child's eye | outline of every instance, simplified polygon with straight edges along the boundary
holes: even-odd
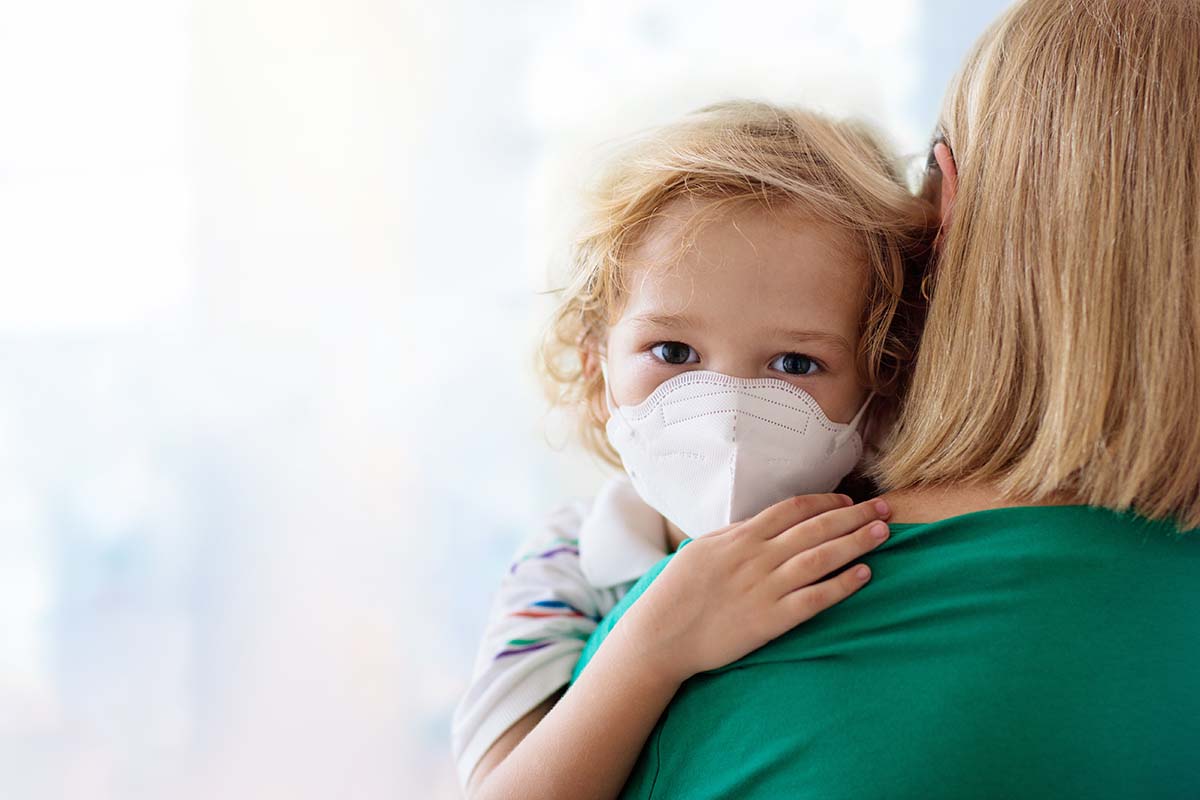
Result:
[[[663,342],[651,348],[652,354],[664,362],[677,365],[689,363],[699,363],[698,354],[689,345],[679,342]]]
[[[793,375],[811,375],[821,370],[817,362],[805,355],[796,353],[788,353],[780,356],[771,363],[771,368]]]

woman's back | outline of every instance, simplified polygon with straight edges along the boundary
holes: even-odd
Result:
[[[1172,526],[1086,506],[1006,508],[921,525],[893,525],[892,538],[867,559],[875,576],[867,589],[733,665],[688,680],[661,720],[626,788],[626,796],[677,798],[736,797],[1200,797],[1200,615],[1200,536],[1177,533]],[[665,563],[645,577],[598,631],[580,662],[582,667],[604,636]]]

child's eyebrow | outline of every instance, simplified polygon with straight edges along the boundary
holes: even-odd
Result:
[[[674,328],[696,327],[696,322],[690,317],[680,314],[663,314],[647,313],[630,318],[630,322],[641,325]]]
[[[775,328],[769,332],[771,336],[797,344],[801,344],[814,341],[821,342],[850,353],[851,348],[849,343],[842,335],[820,331],[790,330]]]
[[[824,331],[794,330],[779,328],[770,328],[765,333],[774,340],[780,340],[799,345],[815,342],[821,342],[848,353],[852,350],[846,338],[840,335]],[[680,314],[647,313],[631,317],[629,321],[637,326],[649,326],[679,329],[700,327],[692,317]]]

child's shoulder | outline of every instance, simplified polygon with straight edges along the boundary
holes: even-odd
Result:
[[[533,569],[583,574],[588,582],[599,587],[609,587],[624,583],[636,575],[625,575],[632,565],[655,560],[663,556],[664,527],[661,516],[642,500],[626,476],[622,475],[608,480],[592,498],[572,500],[557,507],[546,516],[541,524],[521,541],[510,572]]]
[[[577,497],[568,500],[553,508],[520,539],[507,571],[506,582],[539,582],[583,581],[580,563],[580,543],[581,533],[595,505],[595,497]]]
[[[628,478],[624,474],[608,478],[591,496],[574,497],[551,509],[542,519],[541,523],[528,533],[521,541],[518,552],[538,549],[557,543],[578,546],[580,536],[590,519],[597,514],[608,517],[615,515],[622,518],[638,515],[644,505]]]
[[[517,557],[554,546],[578,548],[579,534],[594,504],[594,497],[571,499],[551,509],[521,540],[517,550]]]

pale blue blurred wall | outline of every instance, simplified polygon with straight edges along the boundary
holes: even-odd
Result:
[[[594,487],[602,472],[574,447],[554,449],[562,423],[544,418],[531,351],[548,306],[543,291],[569,225],[571,191],[606,140],[719,98],[745,94],[864,115],[887,127],[905,152],[919,153],[932,129],[942,89],[969,42],[1003,2],[658,2],[384,3],[367,0],[119,0],[101,5],[51,0],[5,5],[0,37],[0,261],[0,549],[0,798],[455,797],[447,740],[450,709],[465,685],[491,590],[517,541],[551,506]]]

